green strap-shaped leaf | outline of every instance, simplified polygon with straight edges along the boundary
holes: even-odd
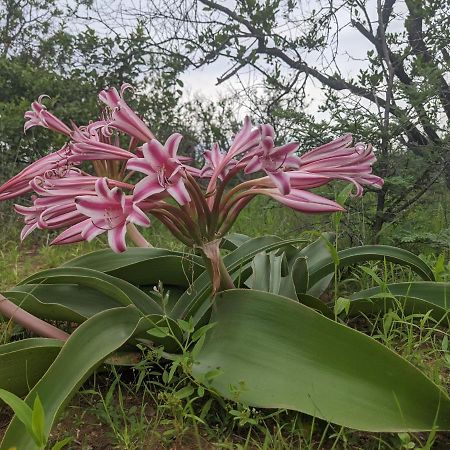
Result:
[[[302,241],[298,239],[281,240],[278,236],[266,236],[253,239],[247,241],[234,251],[224,257],[224,263],[232,277],[238,278],[242,276],[242,282],[244,282],[247,276],[238,271],[253,259],[259,252],[268,252]],[[195,324],[200,321],[211,307],[211,303],[208,298],[211,290],[211,282],[208,274],[205,272],[197,278],[197,279],[180,298],[170,314],[172,318],[178,319],[193,316]]]
[[[339,267],[374,260],[385,260],[410,267],[415,272],[425,280],[430,281],[434,281],[434,275],[432,269],[422,260],[417,256],[410,252],[399,248],[381,245],[373,245],[369,246],[363,246],[346,249],[338,252],[339,262]],[[328,261],[321,260],[316,263],[309,264],[310,286],[312,286],[323,278],[334,273],[335,265],[330,256]]]
[[[295,291],[299,294],[305,294],[307,291],[309,283],[309,278],[307,258],[299,255],[293,262],[291,269],[291,274],[293,285],[294,283]]]
[[[407,314],[415,313],[422,314],[432,311],[431,315],[438,320],[445,316],[450,316],[450,283],[440,282],[404,282],[388,284],[383,287],[376,287],[358,292],[350,296],[350,314],[367,313],[376,313],[380,311],[386,311],[395,307],[400,303],[403,312]]]
[[[328,248],[327,243],[333,244],[335,237],[334,233],[322,233],[321,237],[311,243],[298,252],[298,255],[305,258],[308,274],[308,278],[306,286],[304,285],[305,279],[302,274],[301,283],[294,277],[294,281],[299,292],[307,293],[312,296],[319,297],[328,287],[335,274],[332,273],[312,284],[310,279],[310,267],[319,267],[332,261],[329,249]]]
[[[110,250],[103,250],[84,255],[65,263],[62,267],[81,267],[93,269],[122,279],[136,285],[146,284],[144,285],[156,284],[160,281],[164,283],[184,287],[188,287],[204,270],[203,260],[197,255],[156,248],[131,248],[121,254],[117,254]]]
[[[282,263],[284,255],[280,256],[275,256],[275,252],[271,252],[270,254],[260,253],[253,259],[252,264],[253,272],[246,284],[252,289],[279,295],[298,301],[309,307],[314,309],[331,318],[334,317],[330,308],[318,298],[301,292],[302,286],[306,288],[308,277],[305,257],[297,257],[297,258],[286,276],[282,276]],[[293,281],[297,280],[297,284]],[[300,285],[300,289],[296,288]]]
[[[128,306],[104,311],[91,318],[78,327],[70,337],[49,369],[31,391],[25,399],[28,405],[32,408],[36,395],[39,395],[45,415],[45,423],[44,432],[47,437],[59,413],[94,369],[110,354],[127,342],[134,334],[144,331],[148,326],[147,319],[142,317],[141,313],[133,306]],[[7,450],[14,447],[21,450],[36,450],[37,448],[32,438],[25,431],[23,424],[15,417],[10,424],[3,439],[0,449]]]
[[[252,274],[246,283],[250,288],[267,292],[276,293],[278,294],[280,290],[282,279],[282,266],[283,256],[276,256],[274,252],[268,253],[262,252],[257,254],[251,262]]]
[[[43,319],[66,321],[81,323],[88,318],[104,310],[124,306],[120,302],[98,290],[77,284],[27,284],[17,286],[8,291],[3,294],[11,301],[32,314]]]
[[[135,286],[126,281],[92,269],[69,267],[63,267],[61,268],[51,269],[42,271],[35,274],[22,281],[21,284],[35,284],[39,283],[44,284],[76,284],[97,290],[126,306],[132,303],[145,314],[162,314],[162,309],[151,297]]]
[[[55,339],[37,338],[31,338],[6,344],[0,346],[0,387],[19,396],[25,395],[36,383],[41,378],[60,351],[64,342]]]
[[[225,236],[224,236],[221,242],[220,246],[224,249],[229,251],[233,251],[247,241],[251,239],[249,236],[243,234],[237,233],[231,233]]]
[[[300,411],[325,420],[355,429],[387,432],[429,430],[436,428],[446,430],[450,429],[450,401],[446,394],[411,364],[370,337],[324,317],[300,303],[272,294],[246,290],[229,290],[216,296],[212,320],[216,325],[210,330],[193,366],[193,374],[199,380],[208,382],[225,397],[263,408],[285,408]]]

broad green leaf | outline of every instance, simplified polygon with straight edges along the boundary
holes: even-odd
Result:
[[[126,281],[104,273],[91,269],[72,267],[63,267],[61,268],[51,269],[42,271],[35,274],[22,281],[21,284],[76,284],[96,290],[110,297],[124,306],[133,304],[145,314],[162,314],[162,309],[151,297],[135,286]]]
[[[376,287],[358,292],[350,296],[351,303],[350,310],[350,314],[367,313],[376,313],[380,311],[385,311],[400,306],[405,314],[410,314],[414,313],[423,314],[432,311],[431,315],[438,320],[446,316],[450,316],[450,283],[446,282],[432,282],[423,281],[419,282],[409,282],[388,284],[384,287]]]
[[[210,382],[212,387],[224,396],[256,407],[267,408],[285,408],[303,412],[343,426],[366,431],[387,432],[430,430],[436,427],[443,430],[450,430],[450,398],[411,364],[370,337],[324,317],[300,303],[272,294],[246,290],[230,290],[217,295],[212,320],[216,325],[207,335],[193,368],[193,374],[199,380],[204,380],[211,371],[220,371]]]
[[[119,255],[108,249],[87,254],[67,262],[62,267],[83,267],[97,270],[125,280],[136,285],[156,285],[160,281],[165,284],[187,287],[205,270],[201,257],[190,253],[179,252],[156,248],[130,248],[125,252]]]
[[[46,439],[56,419],[63,408],[94,369],[110,354],[126,343],[135,333],[141,333],[148,328],[147,320],[133,305],[126,307],[112,309],[99,313],[80,325],[70,337],[49,369],[31,391],[25,400],[30,407],[33,403],[36,395],[40,397],[45,415],[45,424],[44,431]],[[29,435],[25,431],[23,424],[15,417],[10,424],[4,436],[0,450],[5,450],[15,447],[19,449],[34,450],[38,448]]]
[[[8,299],[22,308],[34,315],[43,319],[68,321],[79,323],[92,316],[104,310],[123,306],[120,302],[98,290],[86,286],[75,284],[27,284],[17,286],[8,291],[3,293]]]
[[[275,251],[268,255],[264,253],[259,253],[252,262],[253,274],[246,283],[249,287],[253,289],[280,295],[294,300],[298,300],[305,305],[323,314],[328,317],[333,318],[333,314],[326,304],[317,298],[307,294],[297,291],[297,287],[306,287],[308,278],[306,262],[306,257],[297,257],[290,270],[286,276],[282,276],[282,264],[283,256],[275,256]],[[294,281],[294,277],[297,278],[297,286]]]
[[[372,245],[370,246],[353,247],[338,252],[340,262],[339,267],[374,260],[384,260],[403,265],[408,266],[426,281],[434,281],[434,274],[430,267],[422,260],[411,252],[395,247],[380,245]],[[335,271],[335,266],[330,257],[329,260],[321,260],[309,265],[310,283],[313,284],[318,282],[323,278],[329,276]]]
[[[46,371],[58,354],[63,346],[63,342],[55,339],[39,338],[31,338],[6,344],[0,346],[0,388],[7,390],[19,396],[24,396],[33,387]]]

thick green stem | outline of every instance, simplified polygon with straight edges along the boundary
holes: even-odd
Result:
[[[38,335],[44,337],[58,339],[64,341],[68,339],[70,335],[48,323],[34,316],[13,303],[0,294],[0,314]]]
[[[233,281],[226,267],[220,254],[219,243],[220,245],[220,239],[218,239],[204,244],[201,248],[202,252],[202,256],[205,262],[206,267],[211,278],[212,284],[213,285],[212,294],[214,296],[219,292],[235,288]]]

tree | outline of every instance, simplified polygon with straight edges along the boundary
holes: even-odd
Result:
[[[318,108],[327,113],[327,117],[314,129],[330,131],[353,131],[358,138],[363,138],[375,144],[379,161],[376,171],[387,180],[384,188],[377,193],[376,208],[370,220],[376,237],[385,223],[391,222],[416,202],[443,177],[450,189],[450,161],[448,124],[450,118],[449,57],[448,53],[450,2],[437,0],[407,0],[403,3],[395,0],[360,0],[318,1],[309,7],[291,0],[238,0],[227,2],[209,0],[175,1],[169,2],[152,2],[146,10],[131,10],[129,14],[140,20],[147,30],[148,40],[165,55],[180,54],[185,64],[196,68],[226,60],[231,64],[219,79],[218,83],[235,78],[250,68],[261,75],[266,92],[270,92],[285,124],[290,121],[293,133],[308,135],[307,126],[311,126],[312,120],[306,120],[306,127],[294,122],[298,120],[309,90],[313,82],[320,85],[325,99]],[[365,46],[364,62],[357,62],[358,55],[349,54],[347,60],[358,69],[349,72],[342,55],[345,50],[340,40],[345,33]],[[321,141],[328,137],[319,135],[316,140]]]

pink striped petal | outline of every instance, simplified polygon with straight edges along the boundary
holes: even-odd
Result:
[[[290,178],[289,173],[281,171],[278,171],[272,172],[268,171],[266,172],[275,185],[279,190],[282,195],[288,195],[291,189],[290,186]]]
[[[169,157],[169,154],[161,143],[155,139],[144,145],[143,144],[142,148],[145,159],[149,162],[152,167],[156,169],[163,166]]]
[[[110,190],[108,186],[107,179],[105,178],[100,178],[96,181],[95,186],[95,190],[98,196],[106,198],[110,197],[109,196]]]
[[[345,210],[340,205],[333,201],[308,191],[296,190],[291,190],[290,195],[281,195],[278,193],[270,193],[269,195],[281,203],[295,210],[306,213],[327,213]]]
[[[155,172],[155,171],[150,164],[145,158],[133,158],[128,160],[126,167],[128,170],[132,170],[140,172],[149,175]]]
[[[275,138],[275,133],[273,127],[269,124],[263,124],[260,126],[261,136],[263,138],[268,137]]]
[[[89,242],[93,240],[96,237],[101,234],[106,230],[98,227],[91,221],[91,222],[87,224],[83,230],[82,229],[81,236],[82,238]]]
[[[137,225],[147,227],[151,225],[151,222],[148,216],[135,204],[133,204],[132,207],[132,211],[128,218],[129,221]]]
[[[33,223],[29,224],[25,224],[20,234],[20,240],[22,241],[33,231],[37,228],[38,228],[38,224],[36,223]]]
[[[167,188],[167,192],[181,205],[183,205],[191,201],[191,199],[182,179],[180,178],[178,181],[171,186]]]
[[[300,145],[296,142],[291,142],[282,146],[274,148],[272,152],[271,153],[271,157],[274,158],[285,158],[286,156],[291,154],[298,150],[299,146]]]
[[[116,108],[118,103],[121,99],[121,98],[116,88],[110,88],[101,91],[98,96],[100,100],[112,109]]]
[[[103,198],[92,196],[83,196],[75,198],[75,201],[77,210],[82,214],[89,217],[96,218],[103,218],[105,214],[105,210],[109,209],[113,210],[121,208],[119,207],[121,206],[111,200],[107,201]]]
[[[249,162],[246,166],[244,170],[244,171],[246,174],[253,173],[262,169],[262,166],[261,161],[259,156],[255,155]]]
[[[126,225],[122,224],[112,229],[108,230],[108,243],[112,250],[117,253],[121,253],[126,251],[126,243],[125,239],[126,231]]]
[[[165,145],[166,151],[167,151],[170,158],[176,158],[178,148],[181,141],[183,137],[180,133],[174,133],[166,140]]]
[[[156,175],[149,175],[137,183],[134,189],[133,193],[133,197],[134,201],[138,202],[143,200],[155,194],[157,194],[162,192],[166,189],[160,184]]]
[[[51,245],[55,245],[66,244],[83,241],[84,240],[81,236],[81,233],[86,226],[92,221],[89,218],[79,223],[74,225],[67,229],[54,239],[51,243]]]

